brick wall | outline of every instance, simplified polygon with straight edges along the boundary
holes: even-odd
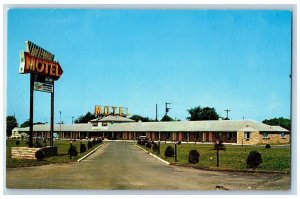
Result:
[[[283,138],[282,139],[281,134],[277,133],[269,133],[268,138],[263,138],[263,134],[257,131],[255,131],[251,132],[250,139],[248,140],[247,141],[244,137],[244,132],[240,131],[238,132],[237,133],[237,144],[248,144],[252,145],[261,144],[288,144],[290,141],[290,135],[288,134]]]
[[[40,150],[40,148],[36,148],[22,147],[12,147],[11,150],[11,158],[18,159],[36,159],[35,156],[36,151]]]
[[[37,148],[21,147],[12,147],[11,150],[11,158],[16,159],[31,159],[35,160],[36,159],[35,155],[36,151],[41,150],[45,151],[46,157],[55,156],[57,155],[57,147],[55,146],[51,146],[53,147],[48,146],[48,147],[41,148]]]

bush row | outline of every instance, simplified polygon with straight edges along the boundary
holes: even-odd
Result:
[[[94,146],[102,143],[102,139],[100,138],[94,138],[91,142],[91,140],[88,141],[87,146],[83,143],[81,141],[80,146],[80,153],[83,153],[87,151],[87,149],[89,150]],[[35,153],[35,158],[36,156],[37,160],[42,160],[48,156],[49,155],[46,155],[50,153],[48,148],[52,148],[51,147],[47,147],[39,150]],[[74,155],[76,157],[78,154],[77,148],[76,146],[72,144],[72,141],[68,150],[68,155],[70,156],[70,160]],[[56,154],[57,152],[57,147],[53,147],[56,148]],[[39,148],[43,147],[42,145],[41,147],[37,147]],[[38,146],[40,146],[39,144]]]
[[[256,169],[263,161],[261,154],[257,151],[256,150],[254,151],[250,151],[248,156],[246,160],[247,167],[249,168]],[[190,164],[195,164],[199,163],[200,159],[200,153],[196,150],[195,149],[189,151],[188,162]],[[174,157],[174,152],[175,154],[174,148],[171,146],[167,146],[166,150],[165,148],[164,156],[167,157]],[[223,145],[219,146],[219,147],[224,149],[224,145],[222,146]]]
[[[158,152],[159,151],[159,147],[158,144],[153,141],[149,142],[151,141],[143,140],[139,140],[138,139],[137,144],[147,147],[146,148],[152,149],[154,152]]]

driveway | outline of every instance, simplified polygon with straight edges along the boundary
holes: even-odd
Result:
[[[288,191],[290,188],[290,175],[252,173],[248,174],[236,172],[225,172],[205,171],[168,165],[151,156],[133,145],[136,143],[124,142],[108,142],[94,153],[86,159],[78,163],[56,164],[23,168],[13,168],[7,169],[7,188],[28,189],[85,189],[108,190],[247,190],[281,190]]]

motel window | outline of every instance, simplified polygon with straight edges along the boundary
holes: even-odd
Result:
[[[286,135],[283,131],[281,134],[281,138],[283,139],[287,136]]]
[[[166,134],[166,139],[170,139],[171,134],[172,133],[168,132]]]
[[[263,132],[263,138],[265,138],[265,139],[269,137],[269,134],[267,132]]]
[[[244,132],[244,137],[247,141],[248,139],[249,141],[250,137],[251,132]]]
[[[222,133],[220,132],[216,133],[215,134],[215,138],[217,139],[221,139],[222,137]]]
[[[227,140],[232,140],[233,134],[232,132],[227,132]]]

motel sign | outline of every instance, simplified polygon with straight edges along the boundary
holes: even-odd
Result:
[[[97,116],[101,116],[105,115],[103,116],[112,115],[110,114],[115,115],[124,116],[129,115],[128,110],[128,108],[125,109],[125,113],[124,111],[124,107],[108,106],[104,106],[103,109],[101,105],[96,105],[95,108],[95,115]]]
[[[44,92],[51,93],[51,104],[50,139],[50,145],[53,146],[54,107],[54,82],[60,78],[63,73],[63,71],[58,62],[54,60],[54,55],[30,41],[25,41],[25,51],[20,51],[20,57],[19,74],[25,74],[30,73],[30,111],[29,124],[30,122],[29,129],[29,142],[28,146],[33,147],[32,137],[33,129],[33,90]]]

